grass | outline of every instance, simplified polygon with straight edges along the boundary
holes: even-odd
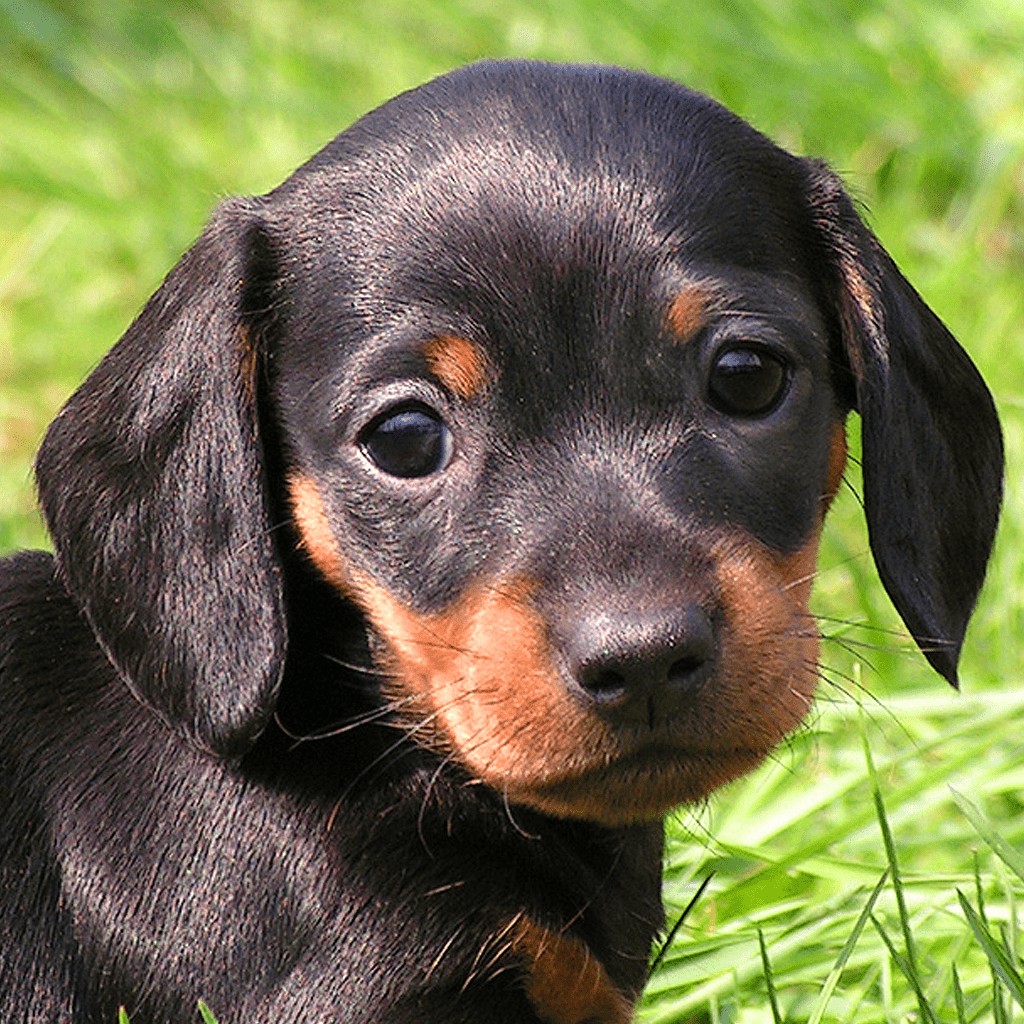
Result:
[[[829,524],[815,599],[827,642],[820,700],[814,718],[765,768],[673,821],[665,894],[679,914],[705,878],[712,878],[658,965],[641,1012],[642,1021],[1007,1021],[1023,1019],[1019,929],[1024,789],[1024,535],[1024,287],[1024,10],[1016,0],[727,0],[691,9],[663,0],[554,0],[499,4],[493,0],[355,0],[339,8],[323,0],[173,0],[161,5],[130,5],[120,0],[0,0],[0,455],[0,551],[46,543],[34,509],[29,462],[42,430],[60,403],[118,335],[224,194],[265,191],[358,114],[402,88],[475,57],[513,55],[621,63],[665,74],[710,92],[793,150],[828,157],[863,201],[883,242],[974,356],[993,387],[1004,421],[1010,463],[1005,513],[990,576],[964,652],[962,696],[945,691],[906,638],[875,577],[860,516],[856,466]]]
[[[1022,839],[1019,813],[1004,806],[998,831],[957,787],[995,808],[1004,799],[1015,805],[1021,782],[1022,757],[994,751],[992,739],[1024,711],[1024,689],[986,694],[964,701],[951,696],[893,698],[887,710],[915,731],[895,746],[866,715],[823,714],[821,726],[850,728],[850,743],[838,745],[846,763],[837,766],[835,737],[808,736],[786,766],[779,764],[736,787],[725,806],[682,825],[705,851],[699,863],[692,858],[694,839],[682,847],[666,882],[670,902],[680,904],[702,876],[715,872],[703,913],[674,946],[648,990],[647,1021],[678,1021],[711,1004],[718,1020],[770,1020],[766,975],[758,948],[762,934],[776,998],[791,1021],[983,1020],[993,1001],[993,964],[962,909],[960,893],[1005,928],[1009,960],[1017,972],[1015,903],[1021,879],[1018,849]],[[954,989],[956,971],[970,1014],[957,1017]],[[976,899],[975,869],[982,872],[981,899]],[[825,773],[820,762],[823,751],[831,762]],[[996,948],[1005,942],[997,928]],[[1009,992],[1000,980],[1001,998]]]

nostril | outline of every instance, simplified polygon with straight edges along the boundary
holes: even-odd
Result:
[[[613,700],[620,697],[626,692],[628,684],[625,675],[615,670],[596,665],[584,669],[580,677],[581,684],[585,690],[600,701],[607,700]]]
[[[667,672],[667,680],[671,685],[680,686],[691,686],[709,659],[702,653],[693,652],[679,658],[670,665]]]

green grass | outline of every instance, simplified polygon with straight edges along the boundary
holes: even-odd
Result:
[[[513,55],[621,63],[667,75],[711,92],[789,148],[828,158],[865,203],[875,229],[914,282],[970,350],[993,387],[1005,423],[1009,468],[1004,524],[962,665],[963,696],[948,692],[916,654],[882,593],[869,559],[853,466],[823,546],[816,602],[828,640],[818,711],[766,767],[674,821],[666,890],[670,907],[680,911],[709,873],[711,882],[664,955],[641,1010],[643,1021],[786,1021],[1022,1020],[1018,911],[1024,883],[1015,850],[1024,849],[1024,535],[1024,281],[1024,9],[1017,0],[727,0],[692,7],[662,0],[552,0],[525,4],[492,0],[358,0],[338,6],[322,0],[207,0],[131,6],[120,0],[0,0],[0,551],[46,543],[34,510],[29,461],[45,424],[192,240],[218,197],[269,189],[346,123],[394,92],[475,57]]]

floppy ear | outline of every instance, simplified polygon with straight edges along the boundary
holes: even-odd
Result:
[[[285,641],[279,572],[270,535],[256,404],[256,334],[245,311],[267,304],[272,246],[255,215],[255,202],[235,201],[222,207],[192,249],[186,253],[122,338],[70,400],[50,428],[36,461],[40,497],[66,585],[85,613],[99,641],[133,692],[172,724],[219,753],[234,755],[245,751],[270,715],[282,668]]]
[[[809,164],[812,213],[825,244],[845,352],[852,373],[856,406],[861,416],[864,500],[871,548],[882,582],[908,628],[934,668],[954,685],[962,641],[983,579],[997,524],[1002,492],[1003,457],[1001,433],[992,397],[971,360],[943,324],[922,300],[859,217],[837,177],[821,163]]]

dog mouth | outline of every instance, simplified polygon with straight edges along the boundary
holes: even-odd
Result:
[[[768,756],[772,747],[719,749],[682,748],[657,742],[640,747],[600,764],[580,767],[556,776],[505,787],[510,801],[560,817],[586,820],[610,826],[626,826],[660,819],[676,807],[700,802],[721,786],[753,770]]]

